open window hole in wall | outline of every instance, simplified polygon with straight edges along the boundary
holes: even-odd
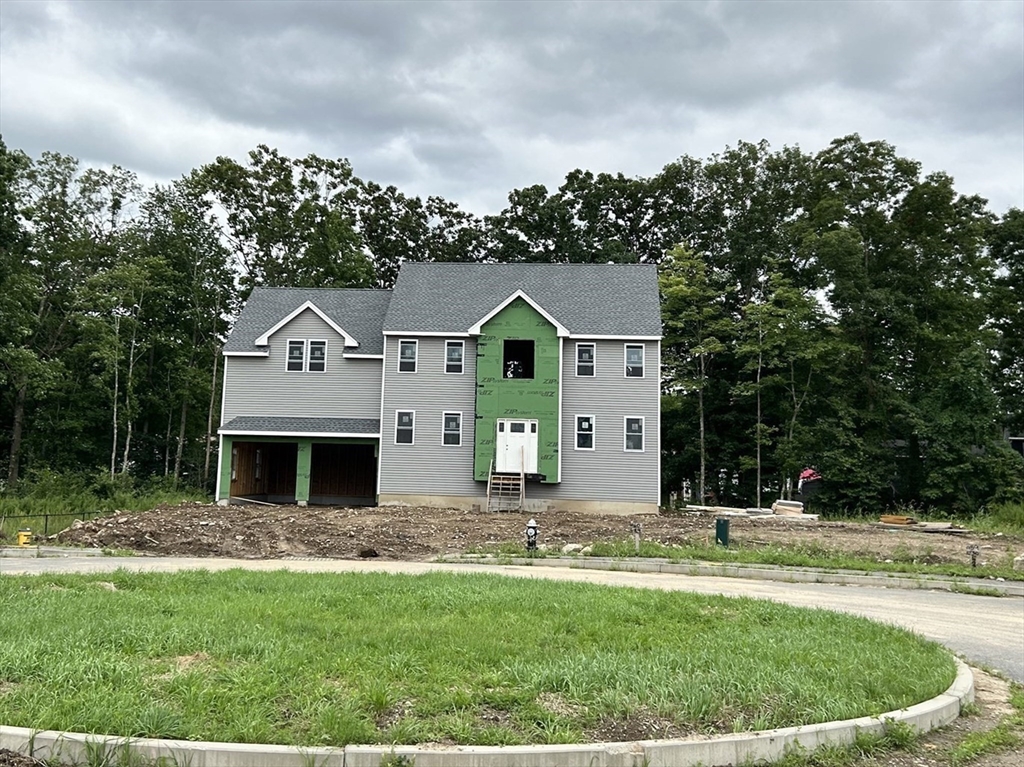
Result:
[[[503,350],[503,374],[505,378],[531,379],[535,378],[534,349],[534,343],[532,339],[527,340],[515,339],[505,339]]]

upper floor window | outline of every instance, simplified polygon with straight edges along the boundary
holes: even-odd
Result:
[[[326,372],[326,358],[327,340],[302,340],[290,339],[287,343],[286,372]]]
[[[503,364],[502,373],[504,378],[513,379],[534,379],[534,341],[530,339],[505,339],[503,345]]]
[[[326,354],[327,342],[320,340],[310,340],[309,347],[308,372],[326,372]]]
[[[448,340],[445,345],[445,373],[450,374],[462,374],[464,371],[464,342]]]
[[[398,372],[416,372],[417,368],[418,344],[418,340],[400,340],[399,345],[399,351]]]
[[[287,355],[286,370],[290,372],[300,372],[304,370],[305,350],[305,341],[299,340],[289,340],[287,343]]]
[[[625,344],[625,377],[644,377],[644,344]]]
[[[596,347],[595,343],[576,343],[576,375],[591,377],[595,375],[595,369]]]

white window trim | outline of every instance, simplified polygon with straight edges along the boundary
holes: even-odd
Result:
[[[329,344],[329,339],[294,339],[290,338],[286,340],[285,373],[303,373],[326,374],[328,370],[327,359]],[[312,343],[324,343],[324,371],[313,371],[309,369],[311,346]],[[299,370],[290,370],[288,366],[290,360],[288,353],[293,342],[295,344],[302,344],[303,352],[302,368]]]
[[[397,349],[397,355],[396,372],[400,373],[413,374],[417,372],[418,368],[418,339],[400,339]],[[414,345],[416,352],[414,359],[414,367],[412,371],[405,371],[401,370],[402,358],[402,345],[407,343],[410,343]]]
[[[631,453],[646,453],[646,426],[645,417],[641,416],[624,416],[623,425],[623,433],[624,437],[623,444],[623,451]],[[628,433],[627,428],[629,419],[639,419],[641,423],[641,431],[640,435],[642,439],[642,447],[640,450],[630,449],[627,447],[628,441],[627,442]]]
[[[443,411],[442,416],[441,443],[443,447],[461,447],[463,444],[462,436],[463,432],[463,413],[460,411]],[[448,415],[455,415],[459,417],[458,444],[453,445],[444,442],[445,432],[445,421]]]
[[[395,413],[394,444],[398,446],[415,445],[416,415],[416,410],[396,410]],[[407,443],[403,442],[399,443],[397,439],[399,426],[399,422],[398,417],[399,413],[411,413],[413,417],[412,430],[412,441]]]
[[[597,344],[594,342],[577,342],[575,346],[575,373],[576,377],[596,377],[596,356]],[[593,348],[593,363],[592,361],[593,373],[590,375],[585,375],[581,376],[579,372],[580,363],[579,358],[579,350],[581,346],[589,346]]]
[[[638,378],[642,379],[646,377],[646,346],[642,343],[625,343],[623,347],[624,348],[623,367],[623,374],[624,378]],[[631,347],[636,348],[640,348],[642,353],[642,360],[641,364],[642,372],[642,376],[628,376],[628,351]]]
[[[308,351],[305,339],[296,339],[290,338],[286,340],[285,371],[288,373],[302,373],[306,372],[306,364],[308,357]],[[301,344],[303,351],[302,367],[298,370],[289,370],[290,354],[290,350],[293,344]]]
[[[581,414],[574,415],[574,448],[579,451],[594,452],[596,449],[596,422],[593,415]],[[588,448],[579,447],[579,442],[578,437],[580,433],[579,426],[579,420],[582,418],[589,418],[591,425],[590,433],[592,446]]]
[[[328,366],[327,362],[329,345],[328,339],[309,339],[306,344],[305,367],[306,368],[305,372],[317,374],[326,374],[328,371]],[[309,364],[311,360],[311,345],[314,343],[324,343],[324,371],[315,371],[309,370]]]
[[[466,353],[464,340],[446,340],[444,347],[444,373],[447,375],[464,375],[465,371],[465,363]],[[448,370],[448,363],[447,350],[449,345],[458,345],[462,348],[461,365],[461,369],[458,373],[450,372]]]

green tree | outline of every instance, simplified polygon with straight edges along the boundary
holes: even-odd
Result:
[[[197,188],[210,192],[226,213],[225,236],[230,244],[242,273],[241,282],[246,294],[257,285],[313,287],[371,286],[374,279],[373,267],[355,227],[356,221],[355,203],[358,196],[350,165],[344,160],[329,160],[313,155],[293,160],[262,144],[249,153],[249,164],[245,166],[229,158],[221,157],[194,173],[192,182]]]
[[[659,277],[664,331],[663,350],[663,374],[668,394],[696,398],[699,433],[699,467],[697,486],[701,504],[707,493],[707,454],[705,396],[716,355],[724,352],[734,333],[733,323],[724,308],[725,293],[710,279],[708,266],[700,256],[678,246],[662,261]]]

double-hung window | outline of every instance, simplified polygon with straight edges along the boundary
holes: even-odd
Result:
[[[327,340],[306,340],[291,339],[287,340],[286,372],[314,372],[321,373],[326,372],[326,360]]]
[[[289,340],[287,343],[287,355],[286,370],[289,372],[303,372],[305,365],[305,341],[301,340]]]
[[[414,433],[415,411],[396,411],[396,415],[395,444],[414,444]]]
[[[577,415],[575,431],[576,435],[576,450],[594,450],[594,418],[590,415]]]
[[[307,367],[308,372],[326,372],[326,354],[327,342],[323,340],[309,340],[308,345],[309,353]]]
[[[644,377],[644,344],[625,344],[625,377]]]
[[[418,340],[399,340],[399,349],[398,372],[416,372],[417,368],[418,344]]]
[[[624,451],[644,452],[644,417],[625,417]]]
[[[446,446],[461,446],[461,428],[462,412],[445,412],[443,415],[443,433],[442,444]]]
[[[576,343],[576,376],[581,377],[594,377],[595,371],[596,345],[593,343]]]
[[[463,374],[464,370],[464,342],[460,340],[448,340],[445,344],[445,374]]]

